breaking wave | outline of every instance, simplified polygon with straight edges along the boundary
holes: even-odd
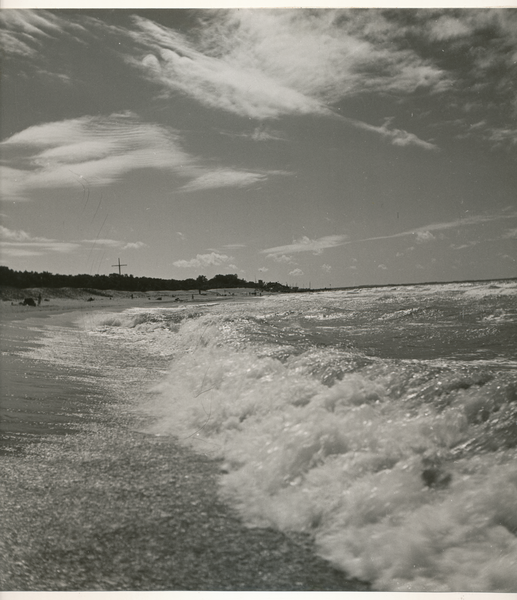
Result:
[[[123,336],[129,345],[137,337],[143,343],[159,331],[153,342],[172,356],[171,367],[140,410],[153,417],[150,431],[158,435],[172,435],[198,450],[222,459],[221,495],[237,509],[248,526],[307,532],[314,537],[320,555],[352,576],[372,583],[374,589],[386,591],[421,591],[508,592],[517,591],[517,372],[504,343],[497,349],[492,342],[502,333],[490,328],[515,326],[515,311],[485,305],[465,319],[465,303],[455,297],[428,297],[425,312],[398,301],[386,306],[386,300],[367,296],[347,306],[345,293],[313,297],[292,296],[253,304],[215,307],[197,311],[135,311],[97,317],[90,330],[96,335]],[[429,358],[411,358],[386,355],[392,335],[403,319],[402,342],[408,347],[419,338],[421,322],[428,322]],[[461,340],[473,339],[468,330],[476,332],[482,348],[491,339],[491,359],[466,359]],[[459,341],[455,350],[450,347],[451,334]],[[358,333],[363,327],[365,343],[361,348]],[[355,339],[346,340],[353,328]]]

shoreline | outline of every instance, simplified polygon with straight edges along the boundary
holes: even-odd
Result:
[[[224,591],[368,591],[368,584],[349,580],[345,574],[316,556],[312,539],[306,535],[291,535],[268,529],[248,529],[233,510],[218,497],[219,462],[182,445],[180,440],[142,433],[146,420],[133,411],[134,398],[146,393],[151,380],[141,379],[131,381],[130,367],[116,360],[111,347],[98,348],[99,353],[108,353],[115,369],[130,370],[116,382],[98,380],[99,389],[104,395],[102,402],[96,403],[93,422],[81,422],[76,431],[63,435],[46,434],[38,441],[26,443],[20,452],[2,457],[0,472],[3,490],[0,589],[14,591]],[[53,326],[73,325],[72,314],[87,310],[121,310],[143,304],[108,301],[102,306],[69,301],[52,310],[27,307],[9,314],[30,348],[30,338],[37,344],[39,326],[36,333],[28,317],[64,316],[55,322],[40,321],[51,334]],[[87,373],[104,354],[95,359],[87,355],[81,368]],[[59,381],[58,367],[49,365],[49,375]],[[31,371],[28,367],[22,386],[30,383]],[[70,326],[70,337],[77,336],[77,330]],[[136,350],[132,361],[137,364],[140,356]]]
[[[102,296],[91,301],[80,298],[47,297],[40,306],[25,306],[18,301],[3,299],[0,303],[0,321],[19,320],[35,317],[45,317],[67,312],[108,311],[118,312],[130,308],[148,308],[198,306],[201,304],[246,302],[259,300],[265,296],[245,295],[241,294],[230,296],[211,294],[199,294],[188,291],[180,294],[169,296],[159,292],[153,292],[154,296],[118,297],[114,296],[110,299]]]

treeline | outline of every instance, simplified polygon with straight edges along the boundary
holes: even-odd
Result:
[[[278,283],[248,282],[240,278],[235,274],[219,274],[210,279],[202,274],[195,279],[191,278],[184,280],[165,279],[144,277],[135,277],[131,275],[121,275],[113,273],[108,275],[91,275],[87,274],[71,275],[52,274],[48,272],[16,271],[4,266],[0,266],[0,284],[21,289],[36,287],[59,288],[67,287],[72,288],[89,288],[101,290],[138,291],[142,292],[164,290],[174,291],[195,289],[200,290],[247,287],[267,291],[283,292],[292,291],[289,287]]]

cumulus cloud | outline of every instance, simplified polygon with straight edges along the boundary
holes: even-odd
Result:
[[[299,276],[303,276],[304,274],[302,270],[298,268],[295,269],[289,273],[289,275],[295,277]]]
[[[288,264],[290,263],[294,263],[293,257],[281,254],[269,254],[265,257],[272,259],[276,262]]]
[[[140,249],[148,246],[143,242],[139,241],[137,242],[130,242],[125,244],[122,249],[124,250],[135,249]]]
[[[436,237],[428,230],[425,230],[421,231],[416,231],[416,241],[419,243],[424,243],[436,240]]]
[[[290,244],[266,249],[260,252],[266,254],[273,256],[304,252],[312,252],[315,254],[321,254],[323,250],[339,246],[344,244],[348,237],[345,235],[333,235],[315,239],[310,239],[306,235]]]
[[[202,268],[210,266],[218,266],[229,263],[233,258],[224,254],[219,254],[215,252],[213,252],[206,254],[198,254],[195,258],[188,260],[178,260],[173,263],[174,266],[182,268]]]
[[[266,267],[261,267],[257,270],[260,272],[265,273],[269,271],[270,270]]]

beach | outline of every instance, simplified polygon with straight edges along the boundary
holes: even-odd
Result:
[[[96,343],[93,350],[88,335],[78,329],[75,318],[96,313],[87,299],[52,298],[35,308],[2,303],[3,357],[10,357],[11,378],[8,392],[33,403],[38,394],[46,401],[46,414],[29,414],[4,446],[1,467],[2,492],[1,589],[5,591],[150,590],[364,590],[369,586],[351,579],[314,554],[313,540],[307,535],[246,527],[237,513],[217,493],[222,461],[185,447],[170,436],[157,436],[145,432],[146,417],[134,411],[135,398],[145,395],[158,369],[166,369],[171,358],[153,356],[153,367],[138,365],[140,354],[136,350],[133,365],[127,365],[127,353],[119,363],[113,348]],[[95,299],[95,310],[114,312],[149,304],[148,298]],[[60,346],[69,344],[61,356],[80,351],[81,365],[66,364],[63,358],[47,360],[42,349],[50,348],[49,340],[58,329]],[[119,373],[117,382],[106,373]]]

